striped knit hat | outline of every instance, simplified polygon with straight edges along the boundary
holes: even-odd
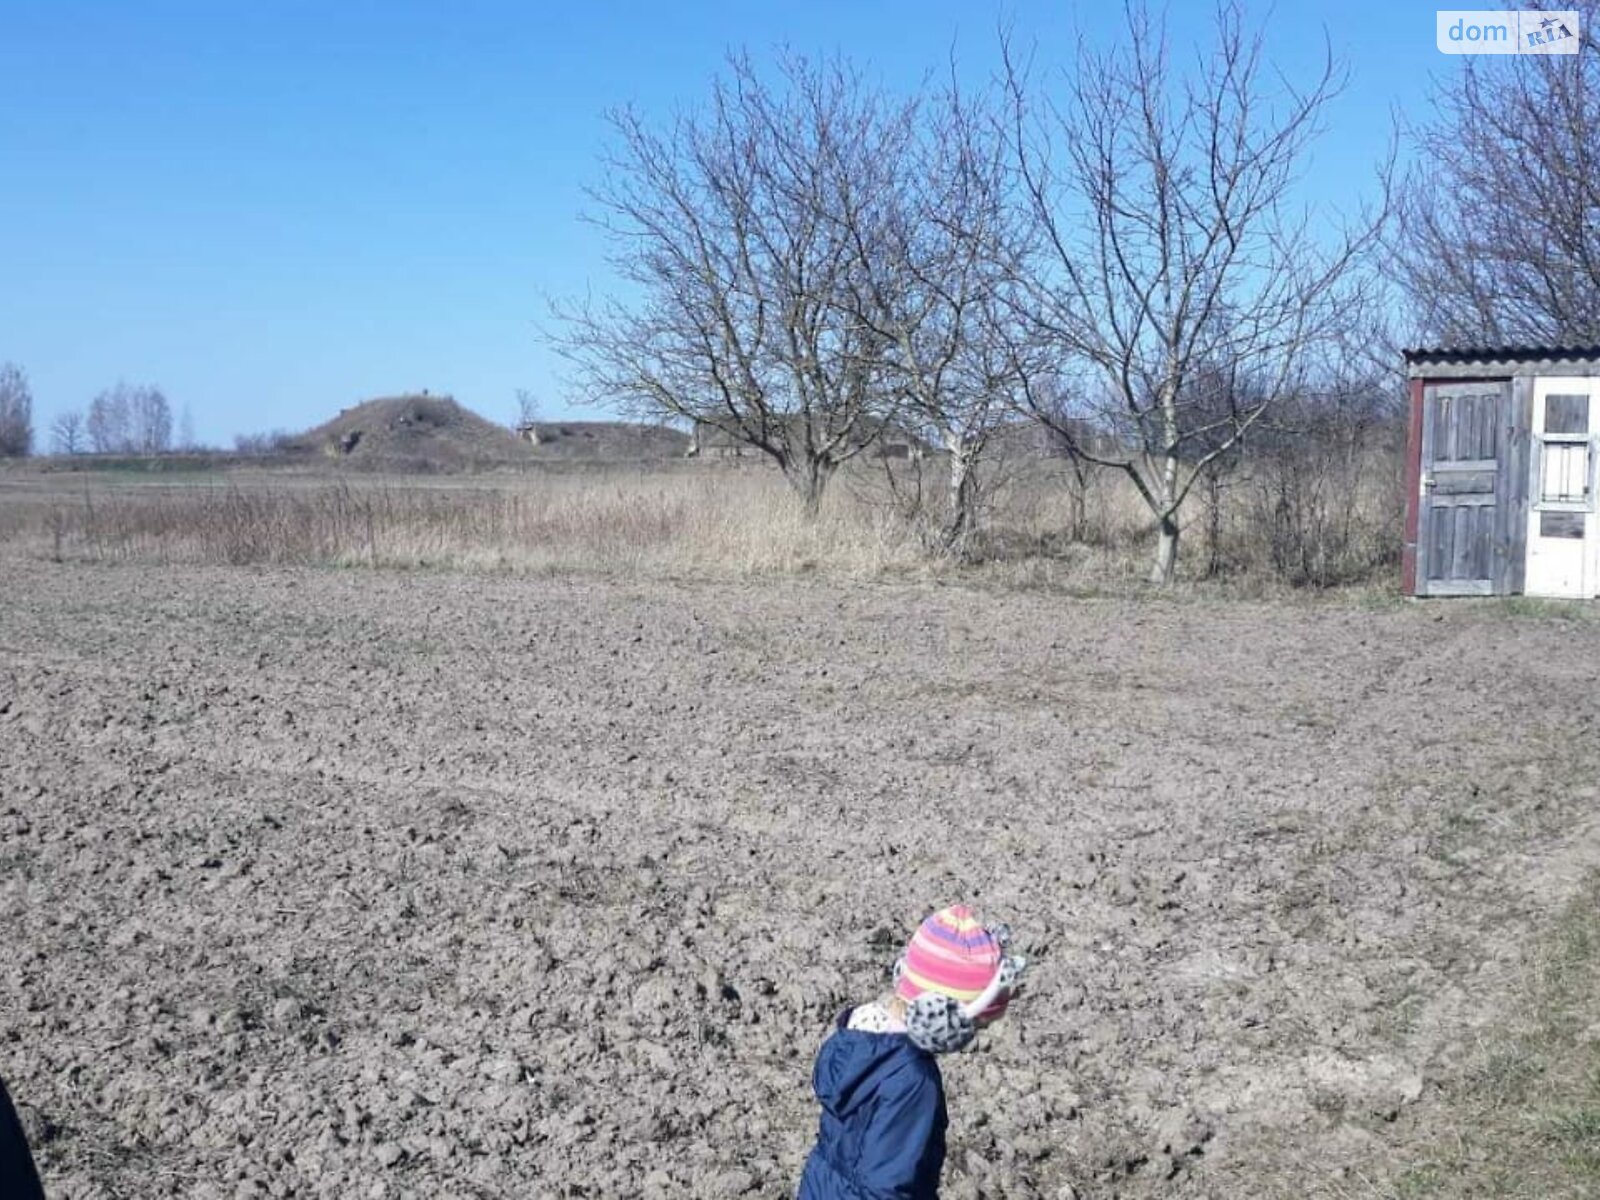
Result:
[[[995,977],[1004,957],[1003,941],[983,925],[968,906],[956,904],[926,917],[909,942],[896,970],[895,994],[909,1002],[930,991],[966,1003],[978,998]],[[1009,992],[1004,990],[977,1018],[980,1025],[1004,1016],[1010,997]]]

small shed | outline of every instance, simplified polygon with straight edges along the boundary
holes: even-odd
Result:
[[[1600,535],[1595,512],[1596,435],[1600,432],[1600,347],[1423,348],[1405,352],[1410,395],[1402,583],[1404,593],[1417,596],[1507,595],[1578,598],[1600,597]]]

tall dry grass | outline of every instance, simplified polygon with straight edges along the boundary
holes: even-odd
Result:
[[[331,481],[263,477],[208,486],[100,485],[65,494],[10,497],[0,503],[0,542],[58,558],[184,564],[306,564],[513,570],[518,571],[607,570],[736,575],[799,572],[823,568],[846,573],[873,573],[913,563],[913,546],[887,514],[869,512],[840,490],[812,522],[778,476],[753,471],[661,472],[619,470],[473,482]]]
[[[957,559],[930,549],[925,526],[938,518],[943,495],[935,464],[914,494],[881,467],[864,465],[839,476],[813,521],[776,471],[728,464],[670,465],[503,477],[351,480],[263,473],[189,482],[9,480],[0,495],[0,546],[57,559],[202,564],[304,564],[737,577],[814,572],[849,577],[972,571],[1001,582],[1105,589],[1141,580],[1151,547],[1150,516],[1125,476],[1109,471],[1074,473],[1063,463],[1045,463],[1003,473],[985,496],[981,529]],[[1240,478],[1222,492],[1220,520],[1197,491],[1185,514],[1184,575],[1262,583],[1381,583],[1398,553],[1398,517],[1393,495],[1371,479],[1354,491],[1329,486],[1316,512],[1338,507],[1338,519],[1294,526],[1305,514],[1262,502],[1261,485]],[[1317,578],[1304,578],[1305,553],[1284,556],[1285,537],[1322,539],[1313,557],[1339,566]]]

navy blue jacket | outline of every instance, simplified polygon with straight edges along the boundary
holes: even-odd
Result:
[[[9,1200],[44,1200],[42,1189],[20,1122],[4,1084],[0,1080],[0,1195]]]
[[[847,1030],[848,1010],[818,1053],[812,1081],[822,1108],[817,1144],[808,1158],[799,1188],[798,1200],[936,1200],[945,1151],[947,1115],[941,1076],[936,1060],[901,1034],[879,1034]]]

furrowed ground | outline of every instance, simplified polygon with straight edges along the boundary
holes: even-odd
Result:
[[[1011,923],[1035,961],[1025,996],[977,1052],[952,1060],[949,1197],[1446,1196],[1489,1148],[1459,1145],[1489,1048],[1525,1046],[1517,1019],[1553,944],[1583,947],[1600,848],[1599,623],[1531,606],[1083,601],[1035,591],[816,581],[684,582],[321,569],[0,560],[0,1070],[24,1105],[51,1196],[778,1196],[791,1188],[814,1127],[809,1061],[836,1010],[883,987],[896,948],[930,907],[964,897]],[[1582,1107],[1536,1130],[1582,1171],[1600,1121]],[[1547,1178],[1539,1195],[1581,1194],[1571,1174]]]

